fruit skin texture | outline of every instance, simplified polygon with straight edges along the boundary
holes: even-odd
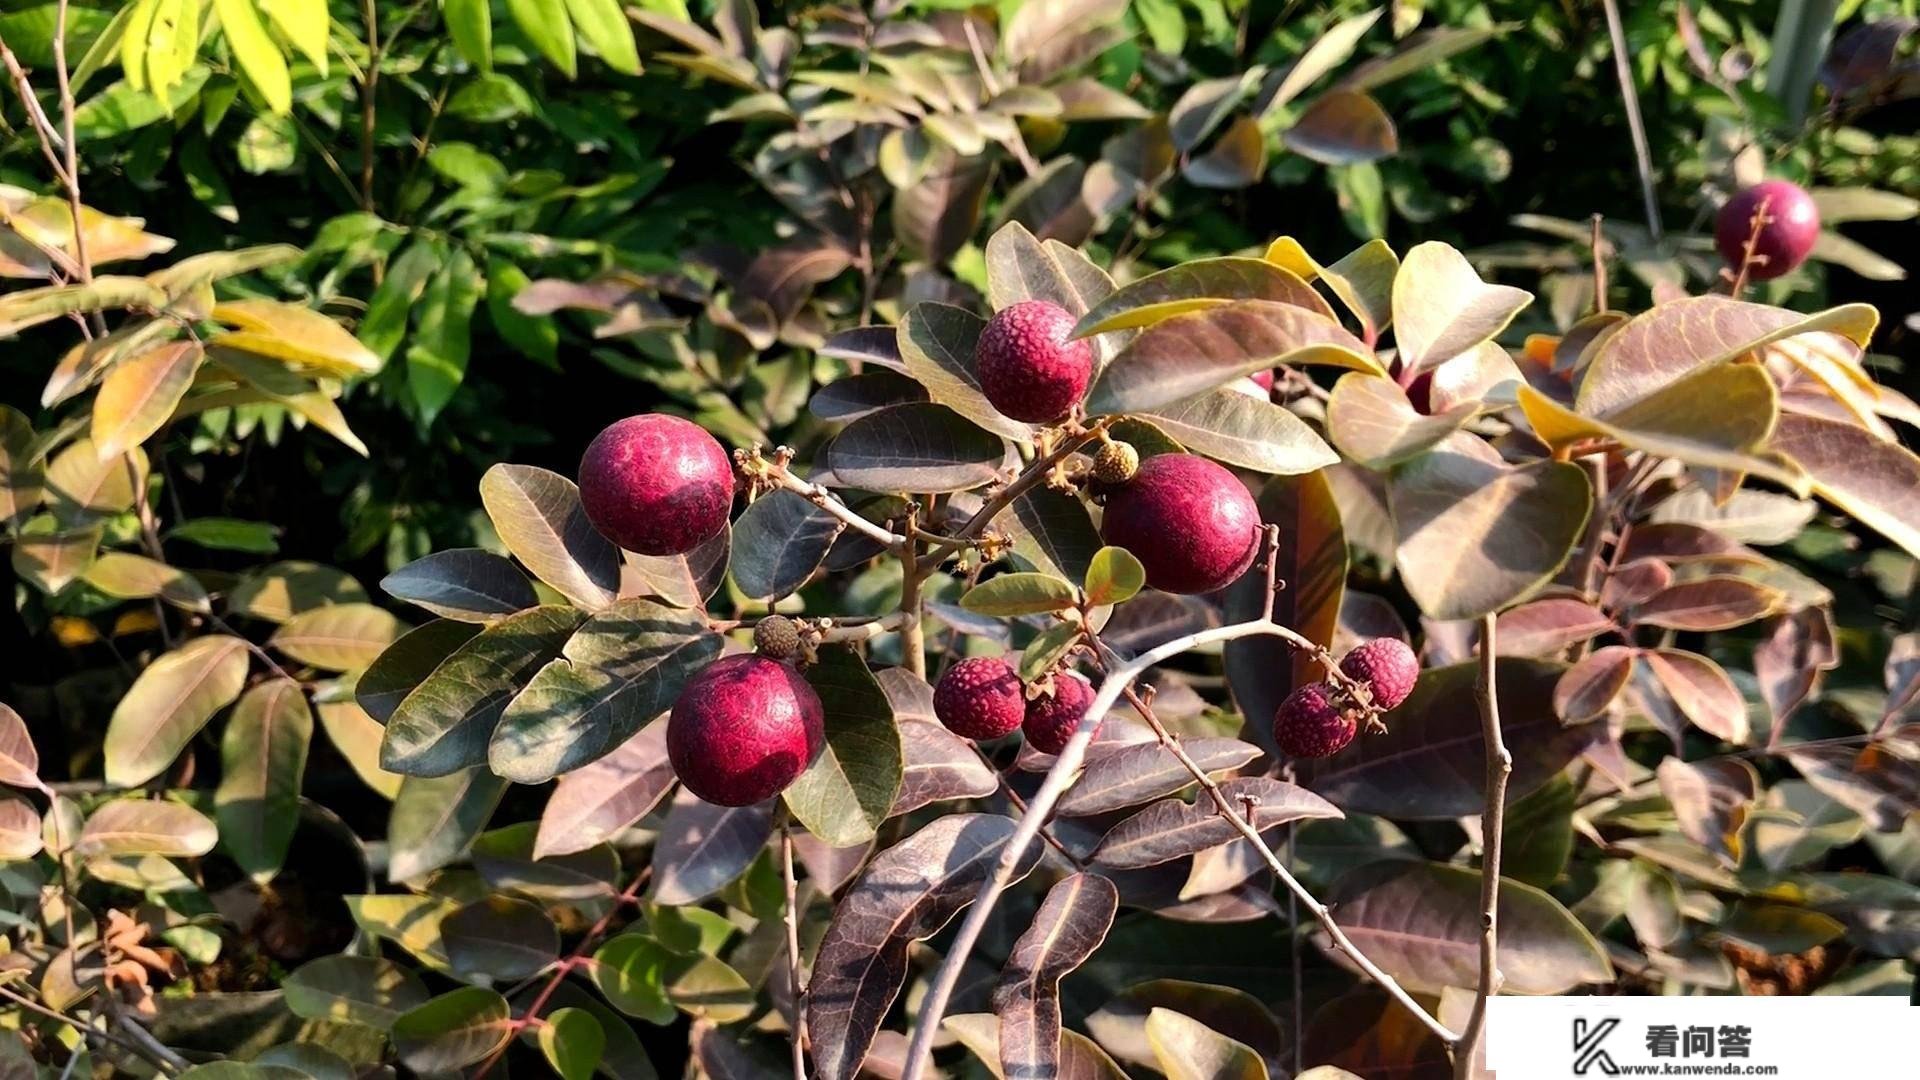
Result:
[[[1024,718],[1026,705],[1024,690],[1017,673],[1003,660],[993,657],[970,657],[957,662],[942,675],[934,690],[934,712],[945,727],[962,737],[979,740],[1000,738],[1020,727]]]
[[[715,438],[691,421],[665,414],[645,414],[622,419],[603,430],[587,447],[579,469],[580,494],[585,512],[597,530],[620,547],[650,557],[686,553],[719,533],[727,524],[734,492],[733,464]]]
[[[1261,522],[1255,500],[1227,469],[1205,458],[1189,454],[1159,454],[1142,462],[1133,480],[1109,495],[1100,532],[1105,543],[1125,548],[1142,561],[1149,586],[1171,593],[1204,594],[1229,585],[1250,567],[1258,551]]]
[[[1062,672],[1054,675],[1052,691],[1026,701],[1023,731],[1027,744],[1034,749],[1047,754],[1058,754],[1066,745],[1095,696],[1095,691],[1086,679],[1076,674]]]
[[[1350,650],[1339,664],[1340,670],[1349,677],[1369,687],[1374,705],[1383,710],[1396,708],[1412,693],[1421,669],[1417,657],[1409,646],[1398,638],[1377,638]]]
[[[818,695],[792,667],[757,654],[740,654],[719,659],[690,680],[671,711],[667,733],[668,757],[684,786],[703,801],[722,806],[746,806],[761,802],[785,790],[825,748],[824,711]]]
[[[1336,702],[1336,692],[1326,682],[1303,685],[1293,691],[1275,711],[1273,733],[1277,746],[1292,758],[1323,758],[1337,753],[1351,742],[1357,732],[1357,719],[1352,712],[1341,709]]]
[[[1768,280],[1781,276],[1800,266],[1811,252],[1821,227],[1818,208],[1806,190],[1786,180],[1767,180],[1739,192],[1722,207],[1716,220],[1715,239],[1717,248],[1730,267],[1738,271],[1745,257],[1745,245],[1752,231],[1752,217],[1764,200],[1768,219],[1761,227],[1753,251],[1766,259],[1755,262],[1747,271],[1749,279]]]
[[[976,345],[975,364],[982,391],[997,411],[1017,421],[1045,424],[1065,416],[1084,397],[1093,372],[1093,355],[1090,342],[1067,340],[1076,320],[1063,308],[1047,301],[1019,301],[995,314],[983,330]]]
[[[1129,443],[1117,440],[1104,444],[1095,455],[1092,464],[1092,476],[1097,483],[1112,485],[1123,484],[1132,478],[1138,471],[1140,459],[1137,449]]]

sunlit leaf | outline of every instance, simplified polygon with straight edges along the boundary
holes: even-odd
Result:
[[[481,500],[504,545],[538,578],[588,610],[602,609],[613,601],[619,589],[619,558],[617,549],[594,528],[581,505],[577,485],[559,474],[529,466],[498,464],[489,469],[480,482]]]
[[[803,675],[820,697],[825,716],[826,750],[782,793],[785,805],[810,833],[831,845],[843,847],[869,842],[889,815],[902,786],[904,751],[890,700],[858,654],[846,648],[832,647],[820,649],[819,662],[807,667]]]
[[[212,850],[219,834],[215,823],[183,803],[126,796],[106,802],[89,814],[75,849],[84,856],[152,855],[186,857],[203,855]]]
[[[402,1062],[415,1071],[427,1073],[449,1072],[482,1060],[504,1047],[513,1034],[510,1006],[498,991],[469,985],[441,995],[398,1015],[390,1029],[396,1050]]]
[[[166,423],[188,388],[204,354],[197,342],[187,341],[171,343],[115,364],[106,375],[95,398],[91,422],[91,434],[96,452],[104,459],[114,458],[145,441]]]
[[[323,606],[296,615],[280,627],[269,643],[280,652],[302,663],[330,671],[360,670],[366,667],[409,628],[390,613],[371,604],[345,603]]]
[[[1462,253],[1444,243],[1426,242],[1408,250],[1393,284],[1392,301],[1395,335],[1403,367],[1419,372],[1463,353],[1497,336],[1533,298],[1531,293],[1513,287],[1485,284]]]
[[[533,853],[536,858],[584,850],[610,838],[648,813],[664,796],[676,779],[665,751],[665,720],[652,722],[599,760],[561,776],[542,813]]]
[[[147,666],[117,705],[107,729],[104,751],[106,777],[116,786],[137,786],[165,770],[214,714],[239,696],[250,664],[245,641],[228,635],[211,635],[193,639]]]
[[[1131,341],[1101,373],[1087,396],[1086,409],[1093,415],[1126,412],[1149,412],[1217,388],[1245,375],[1284,364],[1297,365],[1321,364],[1378,372],[1379,364],[1365,344],[1327,317],[1293,304],[1262,300],[1239,300],[1158,321]]]

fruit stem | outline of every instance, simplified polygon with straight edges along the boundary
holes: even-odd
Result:
[[[791,472],[785,465],[762,458],[757,461],[743,461],[742,467],[752,481],[757,471],[776,486],[796,493],[806,498],[851,528],[896,554],[902,553],[909,542],[907,537],[892,532],[858,514],[825,487],[802,479]]]
[[[1454,1049],[1456,1080],[1467,1080],[1477,1074],[1474,1061],[1482,1036],[1488,999],[1499,990],[1504,980],[1497,967],[1497,921],[1506,793],[1513,757],[1504,742],[1500,718],[1497,687],[1497,617],[1490,612],[1482,617],[1479,663],[1475,687],[1486,748],[1486,799],[1481,820],[1483,839],[1479,983],[1469,1020]]]
[[[1730,289],[1730,298],[1739,299],[1746,286],[1751,268],[1758,262],[1765,262],[1765,257],[1756,254],[1761,235],[1771,217],[1768,212],[1771,196],[1762,196],[1751,217],[1748,237],[1743,245],[1743,257]]]
[[[998,899],[1010,885],[1026,851],[1068,787],[1076,780],[1099,722],[1141,675],[1157,664],[1201,646],[1256,636],[1275,636],[1318,655],[1324,652],[1317,644],[1288,627],[1263,619],[1202,630],[1174,639],[1113,668],[1018,821],[1015,833],[1002,849],[993,873],[982,885],[932,981],[916,1019],[901,1080],[922,1080],[930,1060],[931,1047],[964,965],[978,941]],[[1334,943],[1364,972],[1416,1015],[1434,1034],[1451,1046],[1458,1037],[1418,1005],[1399,984],[1358,950],[1328,913],[1275,859],[1269,864],[1320,920]]]
[[[938,562],[937,558],[928,559],[928,570],[922,571],[918,541],[908,539],[902,548],[903,576],[899,611],[904,617],[901,633],[903,666],[911,673],[924,680],[927,676],[924,623],[922,617],[921,586],[925,577]],[[906,526],[909,535],[917,528],[918,508],[910,505],[907,513]]]

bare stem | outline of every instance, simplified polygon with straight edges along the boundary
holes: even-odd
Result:
[[[1287,627],[1263,619],[1204,630],[1168,641],[1112,669],[1018,822],[1015,832],[1003,849],[993,874],[981,887],[933,979],[915,1023],[901,1080],[923,1080],[933,1041],[964,964],[976,944],[999,897],[1010,884],[1024,854],[1061,797],[1079,773],[1098,723],[1137,679],[1153,666],[1200,646],[1257,636],[1275,636],[1318,655],[1325,652],[1315,643]],[[1398,984],[1359,954],[1316,900],[1308,905],[1323,920],[1337,946],[1350,951],[1362,968],[1392,992]],[[1453,1033],[1428,1016],[1428,1025],[1451,1044]],[[1304,892],[1281,865],[1278,876]]]
[[[908,538],[901,551],[903,566],[902,590],[898,608],[905,620],[901,630],[902,665],[912,674],[925,680],[927,673],[925,634],[922,606],[921,585],[934,563],[923,570],[918,542]],[[917,511],[909,508],[906,526],[911,535],[917,527]]]
[[[1482,816],[1483,847],[1481,905],[1480,978],[1469,1020],[1454,1050],[1456,1080],[1465,1080],[1475,1074],[1474,1062],[1483,1033],[1488,999],[1498,991],[1503,980],[1497,965],[1497,913],[1507,784],[1513,761],[1502,736],[1497,689],[1496,616],[1491,613],[1483,616],[1478,673],[1475,690],[1480,709],[1486,752],[1486,800]]]
[[[187,1068],[187,1063],[170,1050],[154,1041],[160,1052],[156,1054],[150,1047],[126,1035],[89,1025],[78,1018],[47,1007],[32,999],[0,986],[0,999],[9,1000],[19,1007],[49,1020],[70,1026],[87,1038],[100,1042],[111,1043],[159,1067],[162,1072],[178,1072]]]
[[[1595,294],[1595,312],[1602,314],[1609,312],[1607,258],[1609,248],[1603,232],[1603,215],[1596,213],[1591,216],[1590,246],[1593,265],[1592,277]]]
[[[908,542],[907,537],[893,532],[857,513],[836,495],[824,486],[801,479],[776,459],[766,463],[766,476],[781,488],[794,492],[814,503],[855,531],[884,546],[887,551],[897,554],[903,553]]]
[[[363,11],[369,54],[368,63],[361,89],[361,140],[362,158],[359,190],[361,209],[370,212],[374,211],[374,196],[376,114],[375,93],[379,79],[382,54],[376,0],[364,0]]]
[[[805,1038],[804,984],[802,979],[801,958],[798,929],[797,883],[794,868],[794,854],[790,828],[783,823],[780,834],[782,867],[785,897],[784,917],[786,937],[787,967],[791,1013],[789,1018],[793,1080],[807,1080]]]
[[[1616,0],[1602,0],[1609,31],[1616,72],[1632,139],[1649,232],[1653,241],[1658,244],[1663,238],[1663,227],[1660,220],[1649,146],[1634,84],[1627,43],[1619,10]]]

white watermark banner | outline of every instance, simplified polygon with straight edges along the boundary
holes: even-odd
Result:
[[[1760,1076],[1791,1080],[1909,1080],[1920,1075],[1920,1012],[1900,997],[1500,997],[1490,1000],[1486,1032],[1486,1065],[1501,1080],[1559,1080],[1563,1078]]]

